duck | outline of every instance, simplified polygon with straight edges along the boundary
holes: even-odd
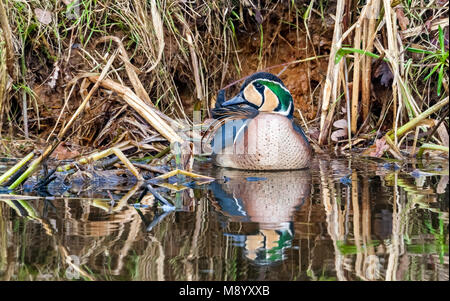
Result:
[[[302,128],[293,119],[294,105],[293,97],[280,78],[273,74],[266,72],[257,72],[247,78],[242,85],[239,93],[227,101],[224,90],[220,89],[215,106],[212,110],[212,116],[214,120],[211,143],[212,159],[215,165],[220,167],[244,170],[289,170],[304,169],[309,167],[312,159],[312,149]]]
[[[311,199],[311,189],[312,177],[310,169],[278,171],[255,171],[221,168],[214,168],[212,174],[217,180],[210,183],[208,188],[211,192],[207,197],[215,212],[219,213],[225,236],[233,238],[234,242],[245,248],[244,255],[254,263],[259,265],[274,263],[286,259],[286,249],[290,247],[295,235],[295,229],[294,220],[298,221],[299,216],[308,216],[306,208],[310,207]]]

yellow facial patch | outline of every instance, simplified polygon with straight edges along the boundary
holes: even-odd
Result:
[[[278,100],[277,96],[273,93],[273,91],[266,87],[264,91],[264,103],[259,109],[259,111],[270,112],[272,112],[278,105]]]
[[[250,84],[245,88],[243,93],[245,98],[248,102],[250,102],[258,107],[262,104],[262,97],[261,95],[252,84]]]

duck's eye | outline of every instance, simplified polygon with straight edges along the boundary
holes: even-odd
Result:
[[[256,82],[252,84],[256,87],[254,88],[262,88],[263,86],[261,83],[257,82]]]

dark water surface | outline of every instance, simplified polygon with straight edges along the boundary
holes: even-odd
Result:
[[[385,161],[373,161],[361,159],[323,159],[316,157],[310,170],[283,172],[246,172],[214,168],[208,163],[197,164],[196,172],[217,178],[216,182],[194,188],[183,187],[158,188],[159,192],[176,206],[177,210],[167,212],[153,206],[154,200],[151,194],[144,198],[140,205],[134,205],[141,192],[131,186],[109,188],[102,185],[95,187],[70,188],[58,195],[43,197],[24,197],[0,196],[0,280],[56,280],[79,279],[112,280],[412,280],[426,281],[449,279],[449,213],[448,162],[425,162],[421,165],[415,164],[394,165]],[[7,169],[6,163],[0,163],[0,175]]]

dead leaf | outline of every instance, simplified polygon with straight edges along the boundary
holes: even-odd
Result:
[[[335,121],[333,124],[334,127],[343,129],[347,129],[348,127],[348,123],[346,119],[342,119]]]
[[[449,176],[447,175],[443,175],[445,176],[441,176],[441,178],[437,186],[436,191],[438,194],[442,194],[446,192],[445,191],[447,187],[449,180]]]
[[[441,123],[437,129],[437,132],[444,146],[449,147],[449,135],[446,127],[444,123],[445,122]]]
[[[384,152],[389,149],[389,147],[386,143],[386,141],[385,137],[381,137],[383,138],[377,139],[375,141],[375,151],[370,152],[369,155],[369,156],[381,158],[379,157],[383,156]]]
[[[51,23],[52,21],[52,17],[51,12],[39,8],[35,8],[37,9],[34,9],[34,12],[38,21],[43,24],[47,25]]]
[[[409,24],[409,20],[404,14],[403,8],[398,8],[396,9],[396,13],[398,21],[398,22],[402,30],[406,30],[407,29]]]
[[[59,160],[64,160],[73,158],[78,156],[81,154],[76,150],[70,150],[66,144],[67,143],[61,143],[54,151],[51,156]]]
[[[316,142],[319,138],[320,133],[319,129],[314,127],[310,127],[308,131],[308,134],[310,138],[316,140]]]
[[[347,130],[348,129],[342,129],[334,131],[331,135],[331,140],[337,142],[344,139],[348,137]]]

